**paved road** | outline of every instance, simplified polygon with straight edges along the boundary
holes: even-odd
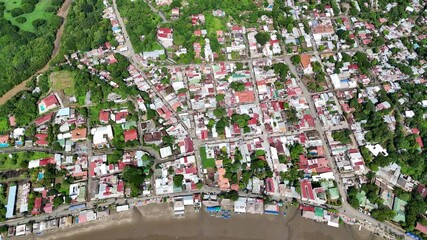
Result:
[[[151,10],[159,15],[164,23],[167,23],[168,21],[165,16],[163,12],[154,7],[149,0],[144,0],[144,2],[148,4]]]
[[[381,223],[351,207],[346,201],[347,197],[346,190],[341,186],[340,175],[337,169],[333,158],[331,157],[330,150],[325,138],[325,131],[318,119],[318,115],[311,97],[312,93],[309,92],[301,80],[298,73],[289,58],[294,54],[285,54],[281,56],[273,57],[270,59],[283,59],[290,68],[290,71],[295,75],[297,82],[309,104],[309,108],[312,116],[315,116],[315,128],[318,132],[322,141],[326,156],[333,171],[334,177],[338,181],[340,194],[343,198],[343,204],[339,212],[350,217],[354,217],[362,221],[366,221],[375,226],[379,226],[378,230],[388,229],[397,234],[403,234],[400,230],[387,223]],[[125,37],[125,45],[129,50],[122,53],[125,56],[144,73],[143,68],[138,62],[138,58],[133,48],[123,21],[117,9],[116,0],[113,0],[113,7],[122,30]],[[210,192],[219,193],[219,189],[204,187],[201,191],[170,194],[158,196],[146,197],[131,199],[109,199],[106,203],[111,203],[122,204],[126,202],[130,203],[162,197],[171,197],[187,195],[191,193]],[[1,224],[14,224],[27,222],[31,220],[40,221],[50,217],[55,217],[68,215],[73,213],[67,210],[66,206],[62,206],[51,214],[30,217],[22,219],[15,219],[6,221]],[[194,142],[196,153],[196,157],[199,157],[198,149],[200,144],[195,133],[195,125],[194,120],[191,124],[191,130],[187,127],[172,109],[170,105],[158,91],[154,91],[157,95],[171,111],[175,113],[174,115],[183,126],[187,130]],[[340,50],[340,51],[318,53],[316,47],[310,54],[316,55],[320,59],[319,54],[343,52],[350,52],[359,51],[363,49]],[[141,149],[150,153],[156,158],[158,162],[171,160],[169,159],[158,160],[160,159],[159,153],[149,148],[139,147]],[[248,62],[251,72],[253,82],[255,79],[253,69],[253,61],[265,58],[251,58],[253,59],[243,60],[239,62]],[[91,142],[88,140],[88,156],[94,154],[92,150]],[[264,128],[262,136],[264,142],[268,142],[268,135]],[[27,148],[36,151],[45,151],[49,152],[49,150],[41,148]],[[145,78],[152,89],[155,89],[151,81]],[[160,11],[159,14],[165,22],[165,16]],[[93,202],[89,202],[87,208],[93,207]],[[4,151],[14,152],[15,149],[5,149]],[[197,161],[199,168],[201,164],[200,158]],[[255,101],[259,103],[258,93]],[[176,65],[184,67],[190,65]],[[149,4],[151,9],[154,7]],[[88,183],[90,188],[90,179]],[[240,194],[245,195],[242,191]],[[88,161],[91,161],[89,156]],[[256,88],[256,84],[253,86]],[[18,151],[22,149],[16,149]]]
[[[294,74],[297,80],[298,85],[302,90],[303,95],[309,103],[310,111],[311,115],[315,117],[315,125],[318,132],[324,148],[326,157],[333,171],[334,176],[337,181],[338,185],[338,189],[342,197],[343,203],[341,208],[340,213],[352,218],[356,218],[362,221],[368,222],[373,226],[379,226],[379,231],[381,230],[388,229],[392,232],[397,235],[401,235],[404,233],[393,225],[386,223],[382,223],[363,213],[353,208],[348,204],[347,199],[347,193],[342,184],[340,174],[337,169],[335,162],[331,155],[330,149],[326,141],[325,136],[325,131],[321,125],[318,119],[318,114],[314,106],[314,104],[310,94],[305,86],[299,77],[299,75],[291,61],[290,58],[285,58],[286,64],[290,67],[290,71]]]

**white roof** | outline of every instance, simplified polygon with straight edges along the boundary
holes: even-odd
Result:
[[[33,160],[29,162],[28,167],[29,169],[38,167],[40,162],[40,160]]]
[[[172,156],[172,150],[170,146],[166,146],[168,147],[164,147],[160,149],[160,154],[161,158],[165,158],[171,156]]]
[[[364,146],[375,156],[378,156],[379,153],[383,153],[384,156],[388,156],[387,150],[385,149],[380,145],[379,144],[373,145],[368,144],[368,145]]]
[[[117,206],[116,210],[118,211],[116,212],[120,212],[129,210],[129,205],[120,205],[122,206]]]
[[[93,134],[93,144],[97,145],[106,143],[107,142],[107,138],[106,140],[105,135],[107,135],[108,139],[113,139],[113,133],[111,125],[108,125],[103,127],[93,128],[91,131],[92,136]]]

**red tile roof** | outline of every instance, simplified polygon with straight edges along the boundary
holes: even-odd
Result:
[[[47,140],[48,134],[43,134],[39,133],[34,136],[37,138],[37,139],[35,143],[38,145],[43,146],[49,145],[48,144]]]
[[[7,143],[9,140],[9,135],[0,135],[0,143]]]
[[[45,105],[47,108],[53,105],[59,105],[59,104],[58,100],[54,94],[51,95],[47,97],[42,100],[41,100]]]
[[[311,182],[312,181],[306,180],[305,179],[301,181],[301,190],[302,198],[308,200],[314,200],[314,196],[312,187]]]
[[[138,138],[137,130],[135,129],[130,129],[132,130],[128,130],[124,132],[124,134],[125,142],[137,140]]]
[[[418,184],[417,191],[423,198],[426,198],[427,196],[427,189],[424,185],[420,184],[419,186]]]
[[[115,114],[115,121],[117,122],[123,120],[125,120],[128,114],[128,112],[119,112]]]
[[[422,223],[417,222],[416,228],[415,229],[423,233],[423,234],[427,234],[427,226],[420,224]]]
[[[36,127],[37,126],[39,126],[44,124],[51,120],[52,118],[53,113],[52,112],[35,120]]]
[[[307,54],[302,54],[301,57],[301,62],[302,66],[304,69],[308,68],[311,63],[311,56]]]
[[[236,98],[237,98],[239,103],[251,103],[255,101],[255,97],[254,92],[253,90],[246,90],[248,91],[236,92],[235,94]]]

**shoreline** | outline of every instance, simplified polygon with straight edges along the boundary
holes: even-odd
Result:
[[[313,240],[346,239],[350,240],[381,239],[365,229],[358,231],[359,225],[352,226],[345,224],[336,228],[301,217],[297,208],[289,208],[287,216],[240,214],[233,214],[231,218],[227,220],[211,216],[202,209],[198,214],[191,208],[186,209],[185,218],[174,218],[172,207],[166,203],[161,204],[152,204],[141,207],[136,207],[126,212],[111,214],[108,218],[71,226],[47,232],[39,236],[32,234],[12,239],[73,240],[87,239],[96,240],[166,240],[179,239],[194,240],[198,239],[249,240],[275,239],[298,240]]]

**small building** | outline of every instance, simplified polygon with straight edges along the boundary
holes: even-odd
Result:
[[[166,146],[168,147],[164,147],[160,149],[160,154],[161,158],[165,158],[171,156],[172,156],[172,150],[170,146]]]
[[[93,144],[98,147],[100,148],[108,144],[108,142],[114,138],[112,129],[111,125],[108,125],[103,127],[93,128],[91,131],[92,136],[93,134]]]
[[[82,140],[86,140],[87,134],[87,129],[85,128],[78,128],[74,129],[71,133],[72,137],[71,138],[72,141],[74,142]]]
[[[182,200],[176,200],[173,205],[174,213],[175,217],[181,217],[183,216],[185,212],[185,208],[184,203]]]
[[[245,198],[243,198],[239,197],[237,201],[234,202],[234,212],[237,213],[246,213],[247,204]]]
[[[129,209],[129,205],[120,205],[116,207],[116,211],[119,212],[128,211]]]
[[[124,133],[124,138],[125,142],[133,141],[138,140],[138,134],[136,129],[129,129],[131,130],[126,130]]]
[[[8,218],[8,219],[13,217],[15,213],[15,204],[17,191],[17,187],[16,185],[14,186],[9,187],[8,198],[8,200],[6,208],[6,218]]]
[[[59,106],[60,106],[59,102],[55,95],[56,94],[52,94],[47,97],[41,100],[38,104],[39,114],[42,114],[51,110]]]

